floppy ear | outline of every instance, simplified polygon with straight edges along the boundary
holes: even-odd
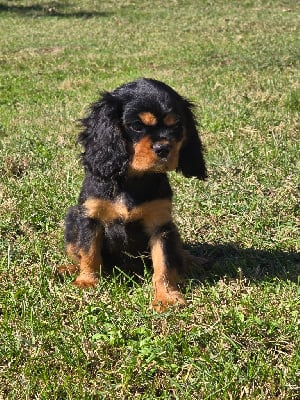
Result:
[[[80,134],[77,141],[82,144],[84,148],[82,155],[82,162],[85,168],[94,175],[104,179],[113,179],[123,175],[126,171],[128,163],[128,155],[126,149],[125,142],[122,136],[120,124],[121,119],[122,107],[120,100],[116,97],[109,93],[105,93],[99,101],[91,106],[91,110],[89,115],[81,121],[85,128]]]
[[[186,131],[186,138],[179,155],[178,170],[181,171],[184,176],[189,177],[195,176],[199,179],[205,180],[207,176],[207,172],[205,163],[203,155],[203,147],[196,128],[196,121],[192,109],[193,105],[188,101],[184,99],[185,117],[185,122],[184,127]]]

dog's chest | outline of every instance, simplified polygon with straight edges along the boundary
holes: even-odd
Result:
[[[123,194],[121,194],[112,201],[105,199],[96,198],[92,197],[87,199],[84,204],[87,216],[100,221],[105,224],[110,224],[116,221],[121,221],[126,224],[138,221],[142,223],[146,232],[150,234],[153,230],[162,225],[171,221],[172,206],[171,199],[166,198],[164,199],[159,199],[148,201],[135,205],[134,200]]]

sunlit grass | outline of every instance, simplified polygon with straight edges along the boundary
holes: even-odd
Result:
[[[0,205],[0,399],[119,399],[132,398],[157,399],[299,399],[299,327],[298,323],[299,293],[297,289],[299,271],[299,43],[297,29],[299,9],[298,1],[218,1],[130,2],[100,2],[87,0],[74,2],[20,1],[0,2],[0,90]],[[151,270],[137,281],[116,270],[115,276],[103,279],[96,290],[82,292],[71,285],[72,278],[60,279],[56,273],[57,266],[66,263],[63,239],[63,220],[66,209],[76,202],[82,177],[78,156],[80,149],[76,147],[77,121],[102,90],[108,90],[141,76],[152,77],[164,81],[195,102],[201,135],[206,148],[209,178],[206,183],[186,179],[171,172],[170,177],[174,192],[174,218],[187,245],[193,253],[210,258],[211,266],[186,282],[187,308],[157,315],[149,307],[151,296]]]

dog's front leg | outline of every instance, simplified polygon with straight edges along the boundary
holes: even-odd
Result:
[[[81,226],[78,254],[79,262],[79,274],[74,283],[75,286],[83,288],[92,287],[97,285],[99,276],[102,264],[102,258],[101,254],[102,246],[102,231],[97,221],[86,218],[84,226]]]
[[[75,286],[84,288],[96,286],[98,279],[102,263],[102,259],[101,255],[103,231],[100,221],[87,217],[81,208],[77,206],[70,208],[66,218],[66,227],[65,234],[68,254],[79,266],[79,274],[74,283]],[[72,273],[75,268],[65,267],[62,272],[69,271]]]
[[[180,279],[180,272],[182,271],[183,265],[181,241],[176,226],[171,222],[155,230],[151,237],[150,242],[151,254],[154,272],[153,276],[154,298],[152,304],[154,309],[159,312],[163,312],[169,305],[184,305],[186,302],[183,296],[180,292],[178,286]]]

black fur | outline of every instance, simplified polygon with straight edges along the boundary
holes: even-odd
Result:
[[[196,177],[203,180],[207,177],[207,173],[205,163],[203,156],[203,147],[197,131],[196,125],[196,121],[192,110],[193,104],[187,101],[184,101],[185,105],[185,124],[186,130],[188,134],[188,139],[186,144],[181,150],[179,159],[178,170],[182,172],[184,176],[189,177]]]
[[[79,136],[78,140],[83,146],[85,150],[82,156],[82,162],[87,172],[94,176],[104,180],[116,178],[125,174],[128,163],[128,155],[125,146],[125,142],[121,138],[121,133],[118,126],[121,116],[122,111],[120,102],[110,94],[106,92],[103,96],[101,101],[93,105],[89,116],[81,121],[85,129]]]

